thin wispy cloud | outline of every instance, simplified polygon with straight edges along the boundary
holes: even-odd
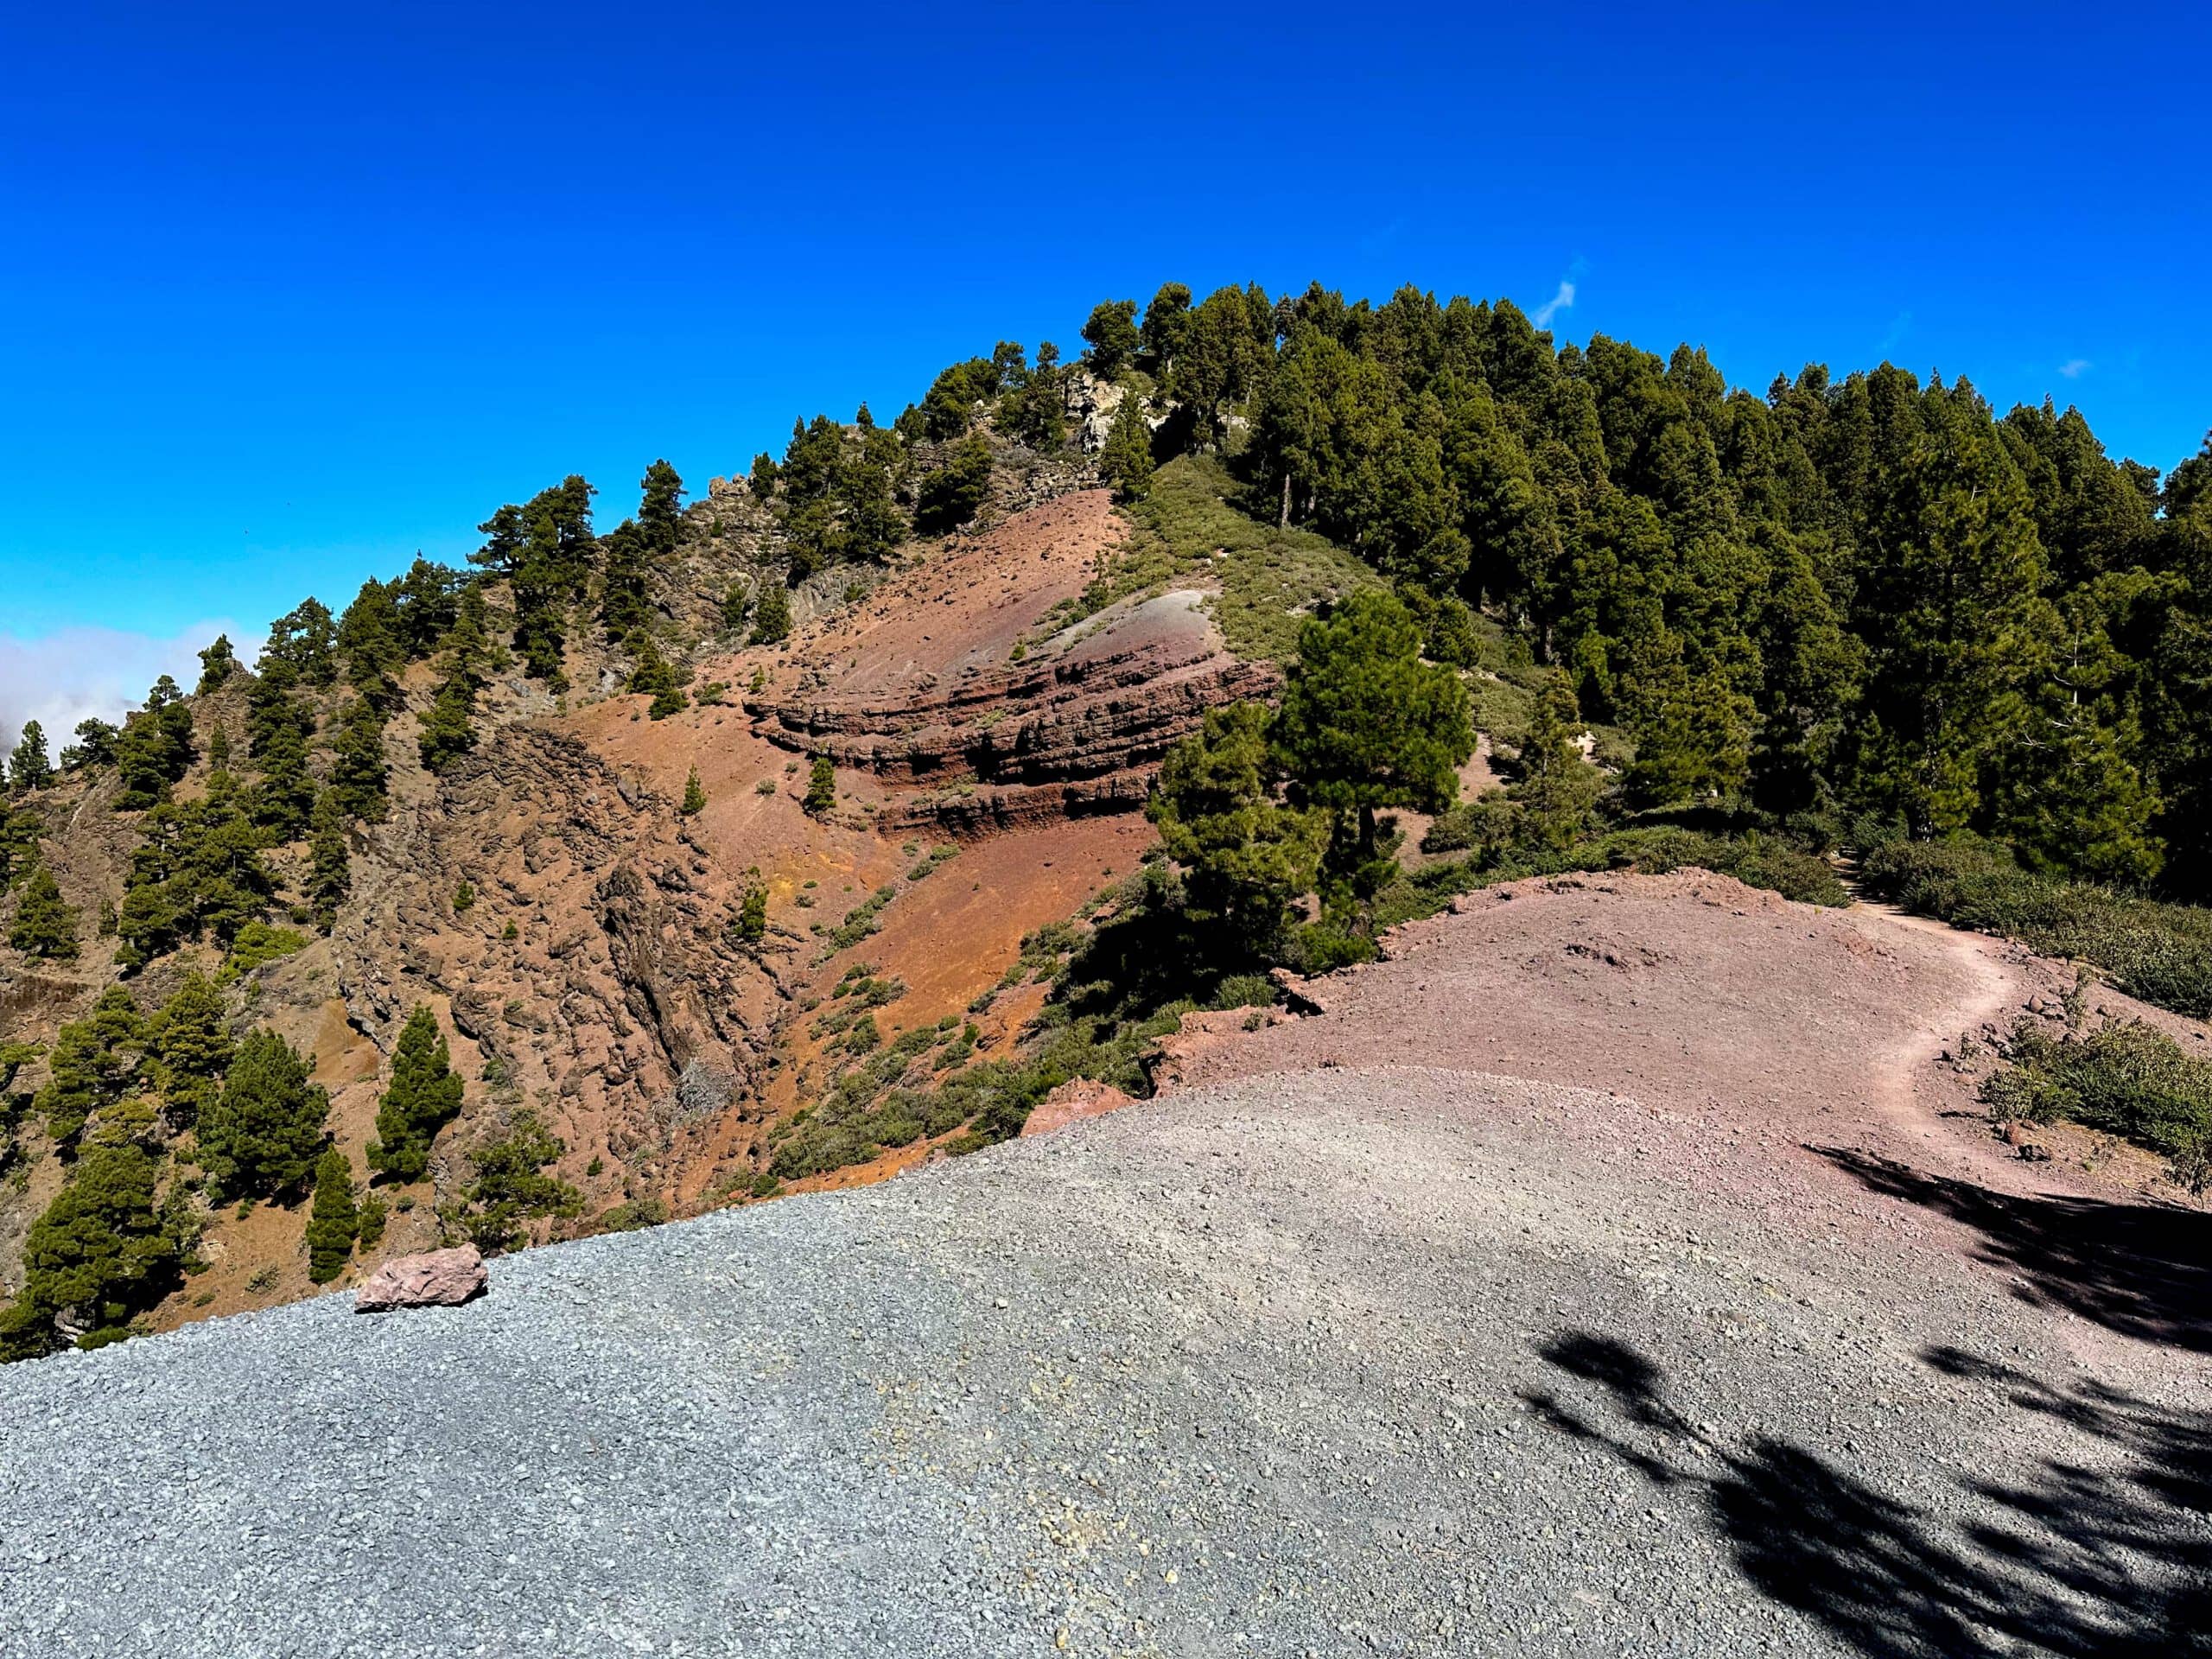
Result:
[[[225,618],[194,623],[169,638],[95,626],[66,628],[28,640],[0,633],[0,753],[11,748],[24,721],[36,718],[46,733],[50,753],[56,753],[79,721],[93,716],[113,721],[143,701],[148,689],[164,672],[189,691],[200,672],[197,654],[219,633],[227,633],[240,660],[251,661],[259,636],[244,632]]]
[[[2090,359],[2074,358],[2059,365],[2057,372],[2059,375],[2070,380],[2076,379],[2094,367]]]
[[[1539,328],[1548,328],[1557,314],[1572,308],[1574,303],[1577,289],[1574,281],[1561,279],[1553,297],[1542,304],[1532,315],[1531,321]]]
[[[1885,353],[1892,350],[1902,342],[1910,331],[1913,321],[1913,313],[1908,309],[1899,313],[1877,346],[1877,351]]]

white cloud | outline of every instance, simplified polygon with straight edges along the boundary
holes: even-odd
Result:
[[[2091,361],[2086,359],[2074,358],[2058,366],[2057,372],[2062,377],[2070,380],[2077,378],[2094,366]]]
[[[49,753],[55,757],[79,721],[92,715],[118,721],[125,710],[140,704],[155,680],[165,671],[188,692],[200,672],[197,652],[220,633],[228,633],[238,658],[250,663],[257,647],[257,637],[242,633],[225,618],[192,624],[169,638],[92,626],[66,628],[29,640],[0,634],[0,753],[12,748],[23,721],[36,718],[46,733]]]
[[[1573,281],[1562,279],[1552,298],[1541,306],[1533,313],[1531,320],[1538,328],[1548,328],[1556,313],[1573,308],[1575,300],[1576,286]]]

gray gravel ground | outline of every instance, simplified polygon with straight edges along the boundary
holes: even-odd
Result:
[[[2201,1357],[2127,1344],[2085,1370],[2076,1325],[1903,1228],[1844,1243],[1814,1205],[1789,1227],[1750,1199],[1686,1197],[1630,1158],[1559,1150],[1564,1117],[1641,1109],[1602,1096],[1442,1071],[1343,1071],[1258,1081],[1155,1103],[883,1185],[527,1253],[493,1263],[492,1294],[467,1308],[363,1319],[337,1297],[0,1371],[0,1651],[10,1656],[899,1655],[2174,1653],[2197,1650],[2212,1620],[2212,1446]],[[1894,1205],[1838,1175],[1836,1205]]]

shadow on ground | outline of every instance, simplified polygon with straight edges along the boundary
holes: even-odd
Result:
[[[2212,1353],[2212,1214],[2171,1205],[2050,1196],[2011,1196],[1961,1180],[1936,1177],[1861,1151],[1815,1146],[1814,1151],[1873,1191],[1948,1217],[1974,1230],[1980,1259],[2016,1274],[2014,1294],[2031,1305],[2056,1306],[2126,1335]]]
[[[1964,1519],[1946,1521],[1900,1503],[1820,1455],[1769,1434],[1732,1448],[1688,1422],[1665,1399],[1660,1370],[1632,1347],[1607,1337],[1570,1331],[1540,1344],[1537,1354],[1554,1370],[1599,1389],[1601,1416],[1583,1414],[1550,1389],[1523,1394],[1543,1422],[1580,1440],[1604,1446],[1657,1484],[1701,1491],[1744,1574],[1765,1597],[1802,1611],[1861,1654],[1958,1656],[2023,1652],[2126,1659],[2212,1652],[2212,1545],[2203,1512],[2212,1509],[2212,1414],[2165,1411],[2096,1385],[2063,1393],[2010,1368],[1949,1348],[1921,1356],[1934,1370],[2004,1389],[2030,1433],[2037,1417],[2057,1419],[2108,1444],[2117,1454],[2098,1470],[2049,1459],[2032,1483],[2016,1485],[1958,1476]]]

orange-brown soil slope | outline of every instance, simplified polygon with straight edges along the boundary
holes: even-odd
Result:
[[[392,1044],[410,1007],[427,1003],[447,1032],[467,1091],[461,1121],[439,1137],[427,1182],[399,1192],[380,1255],[434,1242],[439,1210],[464,1200],[473,1147],[531,1112],[566,1144],[553,1173],[582,1192],[581,1227],[620,1205],[691,1210],[750,1192],[769,1153],[768,1130],[830,1087],[839,1067],[812,1015],[856,969],[901,988],[873,1014],[886,1044],[923,1026],[976,1024],[963,1052],[1002,1055],[1043,995],[1025,985],[969,1008],[1012,967],[1026,934],[1071,915],[1139,861],[1153,840],[1140,808],[1158,758],[1217,702],[1270,690],[1275,670],[1230,654],[1196,590],[1133,599],[1084,616],[1084,596],[1128,529],[1102,491],[1063,494],[983,531],[915,546],[861,597],[841,603],[809,588],[793,637],[774,646],[690,651],[692,707],[654,721],[643,696],[623,694],[620,653],[588,635],[572,640],[565,702],[511,670],[481,698],[477,745],[442,778],[423,769],[414,741],[435,675],[418,664],[385,734],[391,810],[353,835],[352,894],[330,936],[250,976],[232,993],[238,1020],[271,1025],[317,1061],[334,1137],[361,1177]],[[161,1325],[308,1294],[300,1211],[269,1209],[212,1212],[201,1254],[212,1264],[162,1310]],[[119,898],[137,817],[111,810],[112,780],[79,783],[48,855],[85,915]],[[0,1001],[10,1033],[47,1038],[117,976],[102,945],[60,969],[0,959]],[[35,1157],[28,1183],[0,1207],[0,1293],[18,1278],[23,1227],[51,1193],[57,1160]],[[136,983],[151,1007],[189,963],[213,970],[218,956],[201,947],[156,963]],[[234,685],[194,707],[204,751],[218,721],[243,730],[244,692]],[[752,886],[766,893],[768,938],[748,944],[733,928]],[[824,754],[836,765],[835,806],[805,810],[810,760]],[[817,1184],[871,1179],[929,1154],[927,1141]],[[679,804],[695,770],[707,804],[687,816]],[[178,789],[187,798],[203,785],[203,764]]]

